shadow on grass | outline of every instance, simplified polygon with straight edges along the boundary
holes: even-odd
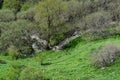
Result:
[[[85,40],[81,37],[79,37],[75,39],[70,42],[69,41],[69,45],[68,43],[67,45],[62,48],[66,50],[67,50],[71,48],[75,48],[77,44],[79,44],[81,42],[85,42]]]

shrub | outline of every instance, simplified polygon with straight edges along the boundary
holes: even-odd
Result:
[[[120,21],[120,6],[119,6],[112,11],[114,13],[112,13],[114,20]]]
[[[96,12],[89,15],[85,17],[84,18],[82,22],[82,24],[80,21],[79,26],[82,32],[83,30],[84,32],[84,33],[88,39],[92,40],[93,39],[99,38],[100,37],[104,38],[110,35],[109,31],[106,29],[112,26],[110,23],[111,23],[111,17],[109,13],[108,12],[100,11],[101,12]]]
[[[120,54],[120,46],[110,43],[105,44],[102,48],[101,48],[95,52],[91,55],[92,60],[92,64],[97,67],[106,67],[111,65],[112,64],[113,64]]]
[[[19,46],[19,50],[21,54],[21,58],[22,56],[23,58],[28,56],[32,56],[33,52],[33,49],[28,45],[20,47]]]
[[[110,26],[111,18],[110,14],[108,12],[100,11],[101,12],[96,12],[89,15],[84,18],[85,23],[86,25],[86,29],[93,29],[96,28],[94,29],[98,28],[97,29],[101,28],[108,27]]]
[[[32,68],[34,67],[30,68],[32,67],[26,67],[20,74],[20,76],[18,80],[44,80],[43,75],[41,71],[41,69],[37,68]],[[26,73],[27,73],[27,74],[26,75]]]
[[[17,48],[15,46],[11,46],[6,50],[8,51],[8,55],[12,57],[13,59],[17,59],[19,57],[20,53],[19,53]]]
[[[114,28],[116,35],[119,36],[120,34],[120,23],[118,23]]]
[[[9,29],[10,22],[7,23],[6,22],[0,22],[0,39],[2,39],[0,40],[0,51],[1,53],[8,53],[6,52],[6,47],[7,47],[7,45],[6,46],[5,45],[3,45],[4,43],[3,43],[4,41],[3,38],[1,38],[1,36],[4,34],[4,32],[6,32]],[[2,40],[2,41],[1,41]],[[3,42],[2,41],[3,41]],[[6,43],[6,42],[5,43]],[[3,44],[2,44],[3,43]]]
[[[70,22],[74,20],[73,19],[80,17],[83,13],[82,11],[83,7],[81,3],[79,1],[75,0],[71,0],[67,2],[66,5],[68,6],[67,15],[66,16],[70,18],[68,18]]]
[[[0,22],[7,22],[15,20],[15,16],[12,10],[0,10]]]
[[[5,23],[7,22],[0,22],[0,37],[4,31],[8,30],[10,23],[10,22]]]
[[[21,71],[24,67],[25,69],[25,65],[24,65],[17,61],[12,61],[14,62],[10,63],[12,67],[13,68],[19,71]]]
[[[59,33],[54,35],[53,35],[50,40],[50,43],[48,43],[52,46],[58,44],[60,43],[58,42],[62,42],[60,41],[64,40],[65,36],[64,37],[64,33]]]

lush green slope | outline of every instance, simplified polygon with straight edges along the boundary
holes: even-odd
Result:
[[[106,43],[113,42],[119,44],[120,44],[120,38],[111,38],[109,39],[96,41],[90,42],[83,42],[78,44],[75,48],[67,50],[67,51],[50,52],[46,52],[46,54],[48,54],[44,61],[44,63],[51,63],[51,65],[49,65],[43,66],[45,70],[46,75],[47,75],[53,80],[120,80],[119,73],[120,75],[120,70],[119,72],[120,66],[119,68],[120,64],[120,60],[116,61],[117,62],[113,65],[103,70],[104,69],[98,69],[90,65],[90,59],[89,57],[91,52],[93,51],[102,45]]]
[[[77,41],[78,44],[78,42],[80,43],[75,46],[76,47],[66,49],[62,51],[47,51],[42,53],[42,65],[41,67],[40,60],[39,58],[38,60],[38,56],[36,57],[24,59],[20,59],[16,61],[17,60],[12,60],[10,57],[0,56],[0,60],[2,60],[6,61],[7,64],[0,64],[0,79],[4,77],[4,80],[5,80],[6,77],[6,80],[13,80],[13,76],[16,76],[12,73],[13,69],[12,67],[14,64],[14,66],[19,64],[20,65],[29,66],[39,68],[39,67],[43,69],[44,71],[44,75],[51,80],[120,80],[119,73],[120,75],[120,70],[119,72],[120,66],[120,60],[117,60],[112,66],[108,67],[105,69],[99,69],[94,67],[90,65],[90,57],[89,59],[90,53],[106,43],[113,42],[117,44],[120,44],[120,38],[110,38],[108,39],[107,39],[95,41],[88,42],[82,41],[81,42]],[[75,43],[76,41],[74,41],[70,43],[72,44]],[[7,79],[8,78],[10,79]]]

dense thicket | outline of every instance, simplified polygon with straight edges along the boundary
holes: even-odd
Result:
[[[32,44],[35,42],[31,38],[32,35],[37,35],[39,38],[47,41],[47,49],[49,49],[53,46],[58,44],[63,40],[68,37],[72,36],[75,30],[79,30],[82,34],[87,40],[92,40],[100,38],[104,38],[115,35],[119,35],[119,27],[114,27],[119,24],[120,18],[120,0],[33,0],[10,0],[12,1],[6,0],[2,0],[4,1],[0,2],[1,6],[0,13],[0,52],[3,53],[11,53],[12,49],[18,50],[12,53],[15,53],[15,55],[17,51],[20,55],[18,56],[21,57],[28,55],[34,54],[35,52],[32,47]]]

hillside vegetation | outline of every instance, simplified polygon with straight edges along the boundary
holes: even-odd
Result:
[[[0,79],[3,80],[16,80],[21,77],[26,78],[24,79],[18,79],[21,80],[34,80],[34,79],[32,79],[29,73],[24,73],[24,69],[28,68],[28,70],[35,72],[33,71],[35,70],[30,68],[35,68],[40,70],[44,72],[45,73],[41,73],[42,76],[44,76],[44,78],[48,80],[119,80],[120,76],[119,78],[120,71],[119,73],[119,65],[120,60],[119,59],[111,66],[104,69],[98,68],[94,66],[91,65],[91,63],[90,54],[94,51],[98,49],[102,46],[107,43],[111,43],[111,42],[115,44],[119,44],[120,42],[119,38],[114,38],[116,37],[102,40],[87,42],[83,42],[85,41],[80,42],[78,40],[81,40],[79,39],[77,40],[79,43],[73,48],[71,46],[71,48],[60,51],[47,51],[42,53],[35,57],[31,58],[15,60],[13,60],[9,57],[5,56],[0,56],[0,59],[5,62],[7,63],[5,64],[0,63]],[[40,56],[45,57],[41,60],[43,61],[40,60]],[[35,80],[44,80],[44,79],[37,79]],[[35,78],[34,75],[34,74],[31,75]],[[70,43],[75,43],[73,42],[72,42]],[[28,77],[25,76],[30,76]],[[39,62],[43,62],[41,63]],[[38,72],[37,70],[36,72]],[[19,70],[20,69],[22,70]],[[20,76],[17,76],[18,75]]]
[[[120,80],[119,73],[120,39],[120,0],[0,0],[0,80]]]

